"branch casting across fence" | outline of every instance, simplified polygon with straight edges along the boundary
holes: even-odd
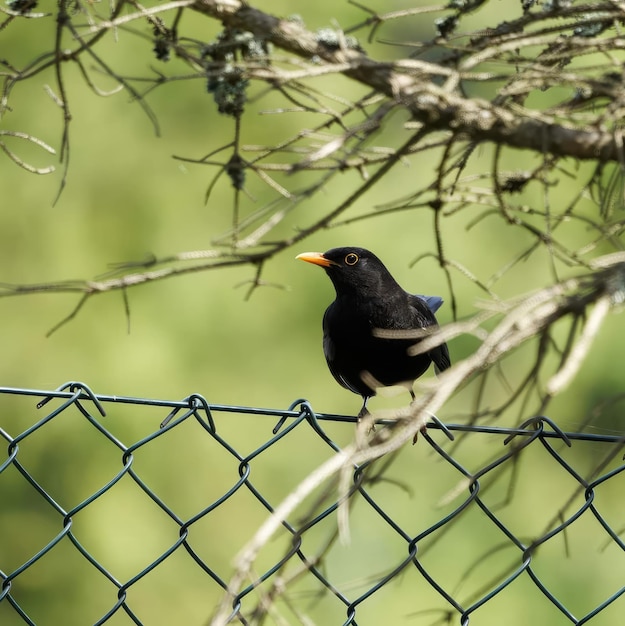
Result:
[[[432,424],[416,443],[391,456],[353,468],[352,487],[344,494],[335,482],[322,485],[282,524],[281,534],[268,541],[253,563],[254,578],[230,599],[232,624],[528,624],[619,624],[625,605],[625,556],[623,503],[623,436],[564,432],[547,417],[536,417],[513,429],[490,425]],[[353,438],[355,418],[316,413],[307,401],[297,400],[286,410],[214,405],[196,393],[180,401],[97,395],[83,383],[71,382],[54,391],[0,387],[0,435],[7,441],[6,458],[0,458],[0,624],[209,624],[229,585],[235,556],[276,507],[311,471]],[[337,514],[341,497],[347,495],[349,538],[338,531]]]

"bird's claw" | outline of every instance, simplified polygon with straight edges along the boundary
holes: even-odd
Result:
[[[366,431],[367,436],[368,435],[375,431],[375,422],[371,414],[367,408],[363,407],[358,414],[357,419],[359,425],[366,420],[370,422]]]
[[[417,443],[419,432],[423,433],[424,435],[427,431],[427,426],[428,425],[424,424],[417,433],[416,432],[413,438],[413,445]]]

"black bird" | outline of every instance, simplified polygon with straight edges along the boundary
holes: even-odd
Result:
[[[437,330],[438,325],[434,314],[443,302],[442,297],[414,295],[407,292],[398,284],[377,256],[365,249],[357,247],[340,247],[322,253],[312,252],[299,254],[296,258],[323,267],[332,281],[336,291],[336,298],[326,310],[323,319],[323,347],[328,366],[336,381],[347,389],[362,396],[363,404],[358,417],[363,417],[367,412],[367,402],[376,392],[376,387],[406,384],[414,401],[413,382],[423,374],[433,361],[437,372],[451,367],[447,345],[443,343],[427,352],[414,355],[409,354],[409,348],[420,341],[419,331]],[[379,337],[378,331],[416,331],[414,338],[392,337],[392,332]]]

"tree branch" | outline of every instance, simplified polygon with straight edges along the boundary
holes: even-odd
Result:
[[[379,62],[370,58],[359,48],[329,46],[300,22],[276,17],[254,8],[239,0],[197,0],[190,8],[203,14],[219,20],[229,27],[248,31],[295,55],[310,60],[314,58],[332,65],[346,65],[343,74],[395,100],[405,106],[417,120],[427,125],[433,130],[448,130],[456,134],[462,134],[475,141],[490,141],[500,144],[584,160],[623,161],[621,129],[610,131],[603,128],[583,128],[557,121],[556,116],[541,115],[516,107],[514,111],[478,98],[463,97],[458,90],[462,77],[461,72],[454,72],[441,87],[431,82],[431,77],[421,64],[416,71],[415,64],[403,62]]]

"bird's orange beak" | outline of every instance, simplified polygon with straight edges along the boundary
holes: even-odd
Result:
[[[329,259],[327,259],[322,253],[314,252],[305,252],[307,253],[302,253],[296,256],[296,259],[302,260],[310,263],[318,265],[324,267],[329,267],[337,264]]]

